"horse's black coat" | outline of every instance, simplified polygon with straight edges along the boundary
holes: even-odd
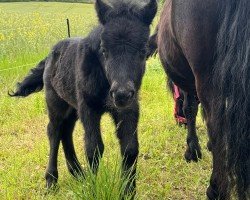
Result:
[[[85,132],[85,146],[88,160],[93,170],[96,171],[98,166],[98,155],[102,156],[104,149],[104,145],[101,138],[100,123],[101,117],[104,112],[109,112],[112,116],[117,127],[117,135],[120,142],[121,149],[121,153],[124,157],[123,162],[124,171],[131,169],[130,178],[134,177],[136,170],[136,163],[138,151],[137,127],[139,116],[138,94],[145,68],[147,44],[149,36],[149,27],[157,11],[157,5],[156,0],[151,0],[144,8],[138,8],[122,2],[117,3],[112,6],[105,4],[100,0],[96,0],[96,10],[101,24],[96,28],[85,38],[67,39],[55,45],[50,55],[35,68],[31,72],[18,87],[17,91],[11,96],[26,96],[45,87],[46,99],[49,115],[48,134],[50,145],[50,151],[49,162],[46,174],[47,187],[51,187],[58,180],[57,161],[58,148],[61,140],[62,142],[69,171],[74,175],[81,172],[81,167],[76,156],[72,139],[72,134],[76,120],[79,118],[83,124]],[[135,180],[131,178],[132,186],[132,190],[135,186]]]
[[[178,86],[192,97],[197,94],[205,112],[205,118],[211,143],[213,158],[213,170],[207,194],[209,199],[229,200],[234,192],[240,200],[250,199],[250,101],[250,73],[249,69],[250,65],[250,25],[249,21],[250,17],[250,0],[244,0],[166,0],[158,27],[157,40],[159,54],[165,70],[168,75]]]

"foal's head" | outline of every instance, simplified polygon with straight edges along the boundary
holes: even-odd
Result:
[[[150,0],[149,3],[141,8],[139,8],[128,3],[118,2],[112,6],[106,4],[101,0],[96,0],[96,9],[100,23],[103,25],[103,31],[101,37],[101,48],[105,72],[108,80],[111,86],[110,91],[110,97],[115,106],[119,108],[123,108],[129,106],[133,101],[137,99],[137,94],[140,87],[145,68],[147,48],[147,44],[149,37],[150,31],[149,27],[157,11],[157,4],[156,0]]]

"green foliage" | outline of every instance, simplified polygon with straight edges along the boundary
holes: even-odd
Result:
[[[158,0],[159,4],[162,5],[164,4],[165,0]]]
[[[95,199],[112,200],[118,200],[125,196],[125,198],[124,200],[132,200],[132,195],[127,194],[126,197],[125,194],[125,190],[127,183],[129,186],[129,180],[127,176],[124,176],[121,170],[121,163],[119,157],[112,162],[112,161],[105,162],[101,161],[100,164],[99,170],[97,175],[93,174],[91,170],[88,166],[85,170],[84,178],[81,176],[78,177],[78,181],[72,182],[69,186],[76,199],[97,200]]]

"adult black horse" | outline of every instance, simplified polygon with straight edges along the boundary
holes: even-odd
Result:
[[[250,119],[250,39],[250,0],[166,0],[161,16],[158,28],[157,39],[158,51],[166,72],[169,77],[183,90],[187,92],[189,98],[188,102],[192,103],[194,98],[197,94],[204,108],[209,137],[212,145],[213,163],[213,170],[207,194],[209,199],[222,199],[229,200],[235,193],[239,200],[250,199]]]
[[[49,115],[48,134],[50,145],[50,153],[48,166],[46,172],[46,183],[49,188],[57,182],[58,176],[57,163],[58,149],[61,140],[62,142],[64,151],[69,171],[74,175],[81,173],[81,166],[78,161],[74,148],[72,138],[72,134],[76,121],[79,117],[85,129],[85,146],[88,160],[94,172],[98,169],[99,157],[103,155],[104,147],[101,135],[100,124],[101,117],[105,112],[109,112],[113,118],[117,128],[117,134],[120,144],[124,170],[129,172],[129,182],[127,186],[127,191],[135,189],[135,182],[136,164],[138,153],[138,147],[137,128],[139,116],[139,111],[138,94],[145,69],[147,44],[150,30],[149,27],[157,11],[157,4],[156,0],[150,0],[144,7],[140,8],[134,5],[119,0],[112,5],[105,4],[102,0],[96,0],[96,9],[100,25],[91,32],[86,38],[70,39],[64,40],[55,45],[49,56],[39,63],[37,67],[31,70],[31,72],[18,86],[17,91],[11,96],[27,96],[32,93],[39,91],[45,86],[46,99]]]

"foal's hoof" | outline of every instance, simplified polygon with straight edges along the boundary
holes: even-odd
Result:
[[[185,154],[185,158],[187,162],[192,162],[190,161],[198,162],[198,160],[202,158],[201,149],[200,150],[200,145],[197,143],[190,142],[186,150]]]
[[[78,168],[74,169],[69,169],[70,174],[75,178],[77,179],[81,179],[85,177],[84,174],[83,170]]]
[[[50,179],[52,180],[49,179],[47,180],[46,181],[46,189],[50,191],[55,191],[57,188],[57,181]]]
[[[46,172],[45,178],[46,180],[46,189],[51,190],[57,189],[56,188],[56,186],[58,178],[58,172],[54,172],[52,173]]]

